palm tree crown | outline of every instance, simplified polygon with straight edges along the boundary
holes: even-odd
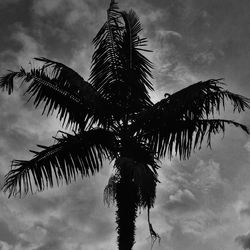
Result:
[[[26,93],[36,108],[43,104],[44,108],[43,112],[50,116],[54,111],[64,127],[71,128],[72,134],[60,131],[60,137],[56,137],[56,143],[50,146],[37,145],[42,149],[37,152],[33,151],[34,157],[30,160],[13,160],[12,168],[6,176],[3,189],[11,196],[26,194],[35,190],[40,191],[64,182],[68,184],[79,175],[83,177],[95,174],[102,166],[103,160],[107,159],[114,163],[115,174],[111,176],[104,193],[105,202],[115,202],[117,207],[116,216],[119,250],[131,250],[135,241],[135,222],[138,208],[145,208],[149,211],[154,204],[158,179],[159,159],[176,155],[181,159],[187,159],[193,150],[201,147],[203,141],[206,137],[208,147],[211,142],[211,135],[224,131],[227,124],[238,127],[248,133],[247,127],[232,120],[219,119],[215,118],[215,114],[225,107],[227,101],[233,105],[233,110],[240,112],[249,107],[249,99],[225,90],[221,79],[212,79],[202,82],[198,82],[162,99],[155,104],[150,100],[149,91],[154,91],[150,80],[152,64],[142,53],[146,51],[146,39],[139,36],[142,29],[140,22],[136,13],[132,10],[128,12],[120,11],[115,1],[111,1],[107,14],[107,20],[101,28],[93,41],[95,49],[92,60],[91,74],[88,82],[72,69],[61,63],[44,58],[34,58],[42,63],[43,67],[35,67],[28,71],[22,68],[16,72],[11,71],[0,78],[0,87],[11,95],[13,91],[15,80],[18,79],[27,86]],[[150,234],[154,239],[158,237],[149,221]]]

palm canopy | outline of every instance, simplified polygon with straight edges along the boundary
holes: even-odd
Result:
[[[136,207],[152,208],[154,204],[157,179],[158,160],[168,155],[170,157],[176,154],[182,159],[188,158],[193,150],[202,144],[206,137],[208,147],[211,142],[211,135],[224,131],[227,124],[239,127],[248,133],[247,127],[232,120],[216,119],[215,115],[224,109],[227,101],[233,106],[233,111],[241,112],[250,107],[249,99],[224,89],[224,85],[221,79],[214,79],[196,83],[168,96],[157,103],[153,103],[150,99],[149,91],[154,91],[150,80],[152,64],[142,53],[146,51],[146,38],[139,37],[142,28],[138,17],[134,11],[121,12],[115,2],[111,1],[107,14],[107,19],[93,41],[95,47],[89,81],[85,81],[77,72],[63,64],[46,58],[34,58],[42,63],[43,67],[35,67],[28,71],[22,68],[18,71],[11,71],[0,78],[0,87],[11,95],[17,79],[27,87],[25,93],[37,108],[43,105],[43,113],[49,115],[55,112],[64,127],[73,129],[73,134],[61,132],[61,137],[57,137],[55,145],[47,146],[39,146],[42,150],[34,153],[33,159],[27,161],[23,160],[14,160],[10,172],[6,175],[3,189],[11,195],[23,195],[36,189],[41,191],[50,186],[58,185],[62,182],[69,183],[79,175],[83,177],[98,172],[102,166],[103,158],[114,161],[115,175],[111,177],[108,185],[105,190],[106,201],[113,200],[120,204],[118,200],[122,193],[117,191],[117,187],[124,185],[136,193],[133,202]]]

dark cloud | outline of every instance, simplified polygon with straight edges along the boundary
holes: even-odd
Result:
[[[3,0],[0,2],[0,6],[1,5],[13,4],[18,2],[21,0]]]
[[[241,209],[240,212],[241,215],[245,215],[250,216],[250,207],[246,207],[248,208]]]
[[[2,33],[1,37],[0,52],[9,49],[16,51],[20,48],[20,45],[11,39],[11,35],[15,32],[17,25],[21,25],[24,27],[30,27],[31,23],[30,16],[30,10],[31,2],[30,0],[24,1],[26,2],[15,0],[1,0],[0,3],[0,15],[1,29]],[[15,3],[15,5],[10,5],[10,6],[6,3]]]
[[[250,216],[250,202],[248,202],[247,206],[244,207],[239,210],[241,211],[239,211],[241,215]]]
[[[34,249],[35,250],[48,250],[55,249],[66,250],[65,246],[64,248],[60,240],[54,239],[50,241],[47,241],[46,243],[39,247]]]
[[[244,235],[240,235],[235,238],[235,241],[245,250],[250,249],[250,233],[248,233]]]
[[[33,36],[43,43],[46,51],[50,56],[50,58],[60,58],[61,61],[68,64],[68,59],[72,57],[77,49],[79,52],[83,45],[87,45],[89,50],[91,47],[91,42],[95,34],[102,25],[101,19],[105,20],[105,12],[103,11],[105,8],[103,1],[83,1],[75,0],[70,2],[63,0],[55,0],[51,1],[34,1],[34,4],[32,8],[33,12],[32,18],[33,22]],[[57,46],[59,42],[61,46]]]

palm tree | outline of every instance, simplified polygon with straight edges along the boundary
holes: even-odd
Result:
[[[193,150],[201,147],[205,137],[207,141],[207,146],[211,146],[211,135],[224,132],[226,124],[238,127],[248,133],[247,127],[232,120],[217,119],[215,115],[225,107],[227,101],[232,104],[234,111],[242,112],[249,107],[249,99],[225,90],[221,79],[212,79],[191,85],[171,95],[166,96],[161,101],[154,103],[150,100],[149,91],[153,91],[153,87],[150,81],[152,64],[143,54],[145,51],[146,39],[138,36],[142,29],[137,15],[132,9],[128,12],[119,11],[116,1],[111,1],[107,14],[107,20],[93,40],[95,50],[92,60],[91,74],[88,82],[72,69],[61,63],[44,58],[34,58],[42,63],[42,67],[33,67],[28,71],[22,68],[18,72],[11,71],[0,78],[0,87],[11,95],[16,80],[27,86],[26,93],[36,108],[44,105],[43,113],[49,115],[55,112],[65,128],[72,129],[72,133],[60,131],[60,136],[55,137],[56,142],[50,146],[38,146],[42,149],[37,152],[33,150],[34,156],[31,160],[13,160],[12,168],[6,176],[3,190],[11,196],[27,194],[28,192],[41,191],[47,188],[64,183],[68,184],[76,179],[78,175],[82,177],[92,175],[99,171],[103,164],[103,159],[108,159],[114,166],[114,175],[112,175],[104,192],[104,198],[109,203],[113,201],[117,207],[116,216],[118,239],[118,249],[123,250],[131,250],[135,242],[135,223],[138,208],[147,209],[150,234],[155,239],[159,236],[153,229],[149,219],[149,210],[154,206],[158,179],[159,159],[176,155],[181,159],[187,159]]]

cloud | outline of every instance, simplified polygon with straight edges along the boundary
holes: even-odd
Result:
[[[158,202],[157,211],[166,219],[166,223],[172,227],[178,223],[181,227],[183,232],[191,234],[201,239],[216,238],[225,228],[230,227],[231,217],[234,212],[232,205],[235,197],[227,180],[222,178],[220,164],[212,159],[206,161],[200,160],[194,157],[182,165],[177,161],[163,171],[164,178],[167,178],[162,182],[165,184],[159,184],[158,191]],[[157,223],[155,223],[156,227],[157,229]]]
[[[21,0],[1,0],[0,3],[0,5],[3,5],[14,4],[20,1]]]
[[[192,233],[188,232],[184,232],[182,226],[178,223],[177,223],[173,225],[173,228],[169,236],[168,244],[171,248],[169,249],[185,249],[189,250],[194,249],[204,249],[204,245],[200,242],[202,241]]]
[[[20,43],[22,47],[15,55],[17,62],[18,65],[22,65],[22,67],[27,67],[31,59],[40,55],[44,53],[42,46],[34,38],[28,34],[27,34],[26,30],[21,27],[17,31],[17,32],[12,35],[12,39],[13,39]]]
[[[196,53],[193,57],[193,61],[199,64],[205,65],[203,64],[209,65],[213,63],[216,59],[216,57],[214,53],[210,52],[198,52],[200,53]]]
[[[32,27],[32,31],[37,40],[41,42],[50,58],[55,59],[69,65],[69,61],[84,48],[88,54],[92,49],[91,43],[93,38],[106,20],[106,7],[109,5],[101,1],[90,1],[72,0],[74,1],[61,0],[43,1],[39,0],[37,1],[33,1],[33,11],[32,18],[33,22]],[[84,65],[81,67],[87,67],[86,61],[81,61],[79,65]],[[40,54],[38,55],[46,56],[46,54]]]
[[[55,188],[41,193],[18,200],[13,198],[7,202],[6,211],[4,215],[4,203],[1,207],[1,212],[0,216],[3,216],[3,220],[0,219],[1,240],[18,249],[40,249],[80,249],[82,248],[91,250],[98,249],[112,249],[115,245],[115,239],[114,210],[103,206],[102,193],[107,180],[108,168],[99,175],[90,179],[86,178],[77,181],[69,186],[64,186],[59,189]],[[23,216],[15,217],[17,213]],[[1,202],[5,201],[2,197]],[[22,247],[26,244],[26,248]]]
[[[26,225],[19,221],[20,217],[14,212],[13,207],[10,206],[11,202],[8,202],[6,198],[1,193],[0,206],[0,211],[1,209],[0,218],[0,249],[5,249],[10,250],[15,249],[14,246],[17,246],[17,249],[23,250],[24,249],[30,249],[29,246],[30,246],[29,242],[22,238],[21,233],[24,229]]]
[[[39,247],[34,249],[37,250],[42,250],[59,249],[66,250],[66,248],[65,243],[70,240],[70,239],[75,231],[72,227],[67,224],[64,219],[60,218],[61,219],[51,216],[49,218],[49,222],[46,224],[42,222],[38,222],[34,224],[33,228],[41,228],[43,231],[43,239],[42,239]]]
[[[179,33],[173,30],[169,30],[162,28],[157,28],[155,32],[153,37],[150,39],[148,47],[153,50],[153,53],[147,55],[154,64],[153,74],[156,82],[156,86],[158,94],[162,98],[167,91],[171,93],[189,85],[190,84],[198,81],[197,76],[192,72],[187,64],[183,62],[181,53],[178,48],[184,41],[181,33]]]
[[[3,241],[0,241],[0,249],[3,250],[12,250],[12,247],[7,243]]]
[[[60,11],[60,7],[62,7],[62,4],[63,0],[44,0],[42,1],[34,1],[34,3],[33,8],[36,13],[37,14],[42,16],[45,15],[53,13],[55,11]]]
[[[240,213],[241,215],[245,215],[250,216],[250,206],[247,207],[242,209],[241,208]]]
[[[249,201],[246,205],[244,202],[240,201],[236,204],[236,208],[240,215],[244,216],[248,216],[246,217],[250,216],[250,203]]]
[[[38,194],[28,197],[27,197],[21,200],[18,200],[16,206],[25,209],[36,216],[43,215],[47,213],[49,213],[57,211],[59,206],[60,206],[63,204],[62,199],[60,196],[50,197],[46,197],[46,198]]]
[[[18,49],[14,48],[9,48],[1,52],[0,55],[1,62],[0,65],[0,69],[6,70],[11,68],[13,70],[20,67],[21,66],[24,68],[29,68],[30,66],[30,62],[34,57],[38,57],[40,55],[45,54],[43,47],[33,36],[29,34],[29,31],[18,24],[13,27],[13,29],[12,33],[9,38],[13,43],[13,41],[15,42],[19,45]]]
[[[207,162],[200,160],[197,162],[191,162],[186,164],[186,166],[174,166],[166,169],[165,176],[167,181],[172,188],[169,190],[165,190],[168,192],[167,207],[174,208],[173,204],[179,205],[185,200],[183,208],[188,204],[190,205],[186,207],[187,211],[190,210],[194,210],[195,206],[197,207],[197,210],[200,206],[208,208],[215,209],[222,205],[224,201],[223,202],[219,200],[222,193],[225,193],[228,188],[227,182],[221,178],[220,173],[220,165],[213,160],[211,159]],[[184,212],[185,208],[181,211]],[[206,201],[206,204],[203,202]]]
[[[40,143],[41,144],[45,144],[51,143],[51,136],[55,135],[57,129],[59,129],[59,123],[54,116],[46,118],[45,116],[41,117],[41,109],[35,110],[31,104],[27,105],[27,98],[22,97],[22,92],[19,88],[19,91],[15,91],[10,97],[5,93],[0,93],[1,99],[1,112],[0,116],[1,122],[0,127],[1,131],[0,146],[0,150],[1,164],[2,168],[0,173],[5,172],[6,174],[6,169],[10,164],[10,162],[13,158],[18,159],[31,158],[33,155],[28,152],[28,149],[37,149],[35,145]]]
[[[198,209],[199,206],[195,197],[193,193],[186,189],[182,190],[178,190],[173,194],[170,195],[166,204],[166,208],[170,211],[181,212],[195,211],[194,210]]]
[[[246,150],[250,152],[250,141],[249,141],[245,144],[244,148],[245,146]]]
[[[39,16],[44,17],[50,17],[56,14],[56,15],[60,16],[64,15],[63,22],[64,20],[65,25],[70,26],[74,25],[81,20],[84,20],[86,26],[90,25],[94,25],[94,21],[93,20],[97,18],[96,14],[98,11],[98,7],[102,6],[103,5],[98,2],[100,1],[91,1],[91,3],[85,1],[77,0],[73,0],[69,2],[65,0],[38,0],[33,2],[33,9],[35,13]],[[101,16],[103,15],[102,13]]]
[[[248,233],[244,235],[240,235],[235,238],[235,241],[245,250],[246,250],[250,249],[250,233]]]
[[[72,58],[69,63],[69,66],[75,70],[77,72],[84,77],[85,80],[89,80],[88,79],[90,75],[91,62],[92,54],[93,51],[86,45],[84,45],[73,52]],[[84,64],[82,63],[83,61],[84,63]]]
[[[4,221],[0,221],[0,232],[1,232],[0,236],[0,240],[1,242],[5,242],[9,244],[9,245],[13,245],[17,243],[18,242],[18,238],[9,228],[8,224]]]

